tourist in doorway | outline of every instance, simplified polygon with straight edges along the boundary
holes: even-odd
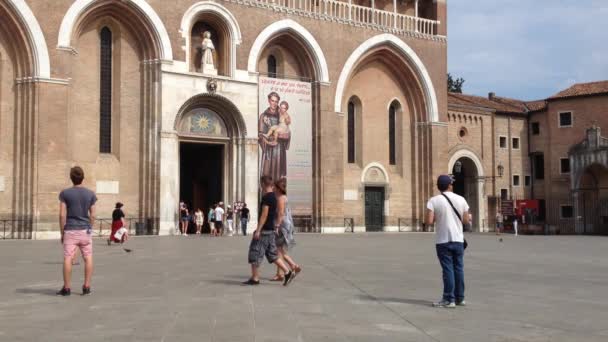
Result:
[[[79,249],[85,261],[85,277],[82,289],[82,294],[87,295],[91,293],[91,281],[93,269],[92,244],[92,229],[94,225],[95,217],[95,205],[97,201],[96,193],[82,186],[84,178],[84,171],[78,166],[73,166],[70,171],[70,178],[73,184],[73,187],[65,189],[59,194],[60,206],[60,221],[61,241],[64,250],[63,277],[64,283],[62,288],[56,295],[69,296],[71,293],[71,283],[72,263],[76,249]]]
[[[188,207],[183,201],[181,205],[180,203],[180,231],[183,236],[187,236],[188,227],[189,223],[189,212]]]
[[[495,232],[496,230],[496,235],[500,235],[503,227],[503,216],[499,211],[496,215],[496,225]]]
[[[248,208],[246,203],[244,203],[242,208],[240,212],[240,224],[243,236],[247,236],[247,227],[250,217],[250,212]]]
[[[438,302],[432,305],[436,307],[452,308],[465,305],[464,259],[464,246],[463,225],[469,224],[469,206],[463,197],[453,193],[453,180],[451,176],[443,175],[437,179],[437,188],[442,193],[428,200],[425,221],[429,226],[435,223],[436,239],[436,252],[442,268],[443,280],[443,298]]]
[[[199,235],[201,234],[202,226],[204,222],[204,219],[203,212],[199,207],[195,212],[195,216],[196,234]]]
[[[232,236],[234,232],[234,224],[233,226],[234,213],[231,206],[229,205],[227,205],[226,216],[226,218],[228,233],[229,236]]]
[[[283,285],[287,286],[293,278],[294,273],[288,268],[283,260],[279,258],[275,240],[275,235],[274,225],[277,209],[277,200],[273,188],[272,176],[262,176],[261,183],[264,194],[261,201],[260,208],[259,222],[255,231],[249,247],[248,257],[248,261],[251,266],[251,275],[249,279],[242,284],[248,285],[259,285],[259,268],[264,257],[271,263],[276,263],[285,274]]]
[[[120,202],[115,203],[115,208],[112,213],[112,220],[111,233],[106,243],[110,246],[112,242],[119,243],[124,243],[128,238],[124,211],[122,209],[124,205]]]
[[[220,202],[215,209],[215,222],[216,232],[219,236],[223,236],[224,230],[223,219],[224,221],[224,215],[223,202]]]
[[[282,178],[275,183],[274,191],[277,198],[277,211],[275,223],[275,230],[277,234],[276,243],[279,258],[285,261],[293,272],[293,279],[301,272],[301,267],[286,253],[295,245],[294,232],[294,226],[290,208],[288,204],[287,189],[286,191],[287,183],[286,178]],[[278,265],[275,277],[270,280],[274,281],[284,281],[284,274]]]
[[[215,223],[215,212],[216,204],[213,204],[210,208],[208,214],[208,219],[210,231],[210,235],[212,236],[216,236]]]

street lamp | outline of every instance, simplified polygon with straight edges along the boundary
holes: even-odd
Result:
[[[459,160],[458,159],[454,165],[454,171],[456,174],[460,174],[462,170],[462,162]]]
[[[501,177],[503,176],[504,171],[504,167],[500,162],[497,168],[498,172],[498,176]]]

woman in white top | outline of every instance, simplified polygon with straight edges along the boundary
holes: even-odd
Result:
[[[202,226],[204,222],[204,219],[202,210],[199,208],[195,211],[195,215],[196,233],[198,235],[202,234],[201,233]]]

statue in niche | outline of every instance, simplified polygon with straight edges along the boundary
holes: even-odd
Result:
[[[203,36],[202,45],[201,69],[204,74],[208,74],[217,75],[217,70],[214,65],[213,52],[215,49],[214,45],[211,39],[211,34],[209,31],[205,31],[202,35]]]

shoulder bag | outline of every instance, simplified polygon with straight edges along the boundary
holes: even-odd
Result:
[[[463,236],[464,234],[464,223],[460,214],[455,207],[447,195],[446,195],[442,192],[441,194],[444,196],[452,208],[454,212],[460,221],[463,226]],[[463,238],[464,243],[463,244],[463,248],[466,249],[467,249],[468,245],[468,242]]]

